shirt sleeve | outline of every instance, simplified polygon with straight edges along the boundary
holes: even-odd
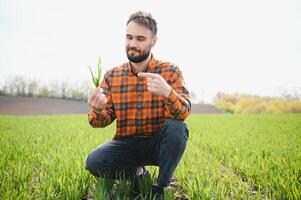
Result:
[[[112,100],[112,95],[110,89],[109,82],[110,84],[110,71],[108,71],[105,75],[100,85],[104,92],[103,92],[106,96],[108,101],[107,102],[106,108],[101,111],[102,112],[98,112],[91,110],[88,114],[88,120],[90,125],[94,128],[106,127],[107,126],[113,122],[116,118],[116,116],[114,106]]]
[[[178,67],[175,67],[169,81],[166,81],[169,83],[172,88],[171,95],[170,93],[169,97],[165,98],[165,117],[167,118],[171,118],[181,120],[185,120],[189,115],[191,111],[191,103],[189,99],[189,93],[185,85],[185,83],[181,72]]]

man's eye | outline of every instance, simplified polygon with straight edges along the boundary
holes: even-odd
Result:
[[[146,40],[145,39],[144,37],[138,37],[137,40],[142,41]]]
[[[126,38],[128,39],[132,39],[132,36],[128,36],[127,34]]]

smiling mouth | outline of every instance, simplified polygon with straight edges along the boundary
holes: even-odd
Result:
[[[132,55],[140,54],[140,52],[135,50],[129,50],[128,52]]]
[[[139,51],[138,50],[134,50],[130,49],[129,51],[131,52],[135,52],[139,53]]]

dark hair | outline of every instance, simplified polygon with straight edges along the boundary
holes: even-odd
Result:
[[[129,18],[127,22],[127,26],[131,21],[133,21],[137,23],[141,24],[148,28],[150,31],[151,29],[152,34],[156,36],[157,34],[157,23],[150,13],[142,11],[138,11],[134,13],[129,17]]]

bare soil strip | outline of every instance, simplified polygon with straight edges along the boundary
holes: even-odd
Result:
[[[0,96],[0,114],[13,115],[54,115],[67,114],[82,114],[87,113],[89,109],[87,103],[82,101],[76,101],[60,99],[43,98],[33,97],[20,97],[4,96]]]
[[[26,97],[4,96],[0,96],[0,114],[11,115],[51,115],[56,114],[54,115],[67,114],[85,114],[88,112],[89,108],[88,104],[84,101],[80,101],[60,99],[49,98],[31,97]],[[222,114],[226,113],[209,104],[192,104],[192,113],[197,113],[218,114]]]

